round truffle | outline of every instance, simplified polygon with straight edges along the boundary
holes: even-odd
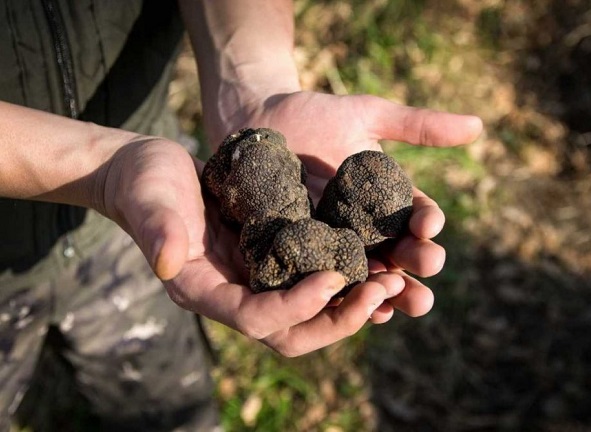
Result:
[[[336,228],[349,228],[356,232],[368,250],[387,239],[399,237],[406,229],[412,212],[412,183],[396,161],[384,153],[376,151],[364,151],[348,157],[338,169],[336,175],[328,183],[318,204],[315,217]]]
[[[307,189],[303,183],[306,176],[304,166],[294,153],[287,149],[283,135],[269,129],[244,129],[238,133],[229,136],[206,164],[203,174],[203,180],[207,189],[217,197],[220,202],[222,215],[230,222],[242,224],[254,213],[274,211],[279,213],[284,212],[293,218],[310,217],[310,202]]]
[[[335,229],[322,222],[312,219],[302,219],[293,223],[288,224],[277,232],[271,247],[265,257],[256,265],[251,273],[251,288],[256,292],[260,292],[279,289],[288,289],[307,276],[314,272],[326,270],[336,270],[344,276],[347,286],[343,291],[347,290],[357,283],[365,281],[368,275],[368,266],[364,247],[360,239],[351,229]]]

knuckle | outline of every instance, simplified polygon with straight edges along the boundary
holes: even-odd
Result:
[[[360,319],[359,314],[348,313],[346,314],[340,314],[337,318],[337,327],[339,330],[339,337],[344,338],[349,337],[355,334],[363,325],[368,319],[364,317],[363,321]]]
[[[189,310],[191,302],[186,295],[179,290],[170,287],[165,284],[166,290],[171,301],[181,308]]]
[[[257,323],[253,323],[252,319],[246,318],[242,315],[238,315],[235,320],[236,328],[238,331],[249,338],[257,340],[261,340],[268,336],[268,332],[264,331]]]
[[[273,347],[272,348],[279,354],[284,357],[289,358],[293,358],[298,357],[304,354],[304,352],[296,347],[292,345],[288,344],[281,344],[281,345]]]

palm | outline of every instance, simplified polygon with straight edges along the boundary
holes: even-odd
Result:
[[[281,131],[286,137],[289,145],[304,162],[310,175],[308,185],[314,198],[318,198],[327,180],[334,175],[335,171],[346,157],[363,150],[381,150],[379,140],[390,139],[431,146],[446,146],[470,142],[479,134],[481,126],[479,121],[472,118],[396,105],[380,98],[365,95],[351,96],[338,96],[306,92],[271,97],[263,109],[247,120],[240,126],[270,127]]]
[[[178,144],[160,139],[142,137],[126,146],[113,159],[108,169],[104,186],[105,204],[104,213],[129,232],[149,260],[157,275],[165,280],[171,298],[184,307],[231,325],[231,314],[225,314],[219,296],[226,289],[237,290],[242,295],[249,295],[246,285],[242,285],[247,279],[244,264],[238,249],[238,233],[223,223],[217,205],[202,194],[197,173],[202,169],[203,163],[195,160]]]
[[[320,272],[311,275],[289,290],[252,294],[245,283],[248,278],[238,248],[238,233],[222,223],[218,207],[201,193],[198,175],[203,163],[193,160],[180,145],[160,139],[144,138],[131,143],[115,155],[104,171],[104,212],[130,233],[144,252],[158,276],[163,279],[170,296],[180,306],[228,325],[262,341],[285,355],[297,355],[319,348],[356,332],[370,318],[376,323],[388,321],[395,307],[415,317],[431,309],[433,298],[429,289],[399,269],[404,269],[421,276],[428,276],[439,271],[443,263],[444,250],[429,240],[442,228],[444,216],[435,203],[419,191],[415,191],[414,211],[410,224],[411,235],[401,239],[395,247],[385,251],[378,261],[381,266],[366,282],[356,286],[337,308],[325,308],[331,298],[343,288],[344,279],[336,272]],[[389,139],[433,145],[448,145],[470,141],[480,131],[480,124],[469,118],[396,106],[382,99],[367,96],[341,97],[307,93],[297,93],[273,98],[253,116],[227,128],[251,126],[276,128],[286,135],[290,147],[303,159],[309,170],[312,193],[318,198],[326,181],[347,156],[365,149],[379,150],[379,139]]]
[[[205,206],[198,178],[198,171],[203,164],[193,159],[182,147],[175,143],[161,139],[141,138],[130,143],[117,154],[110,166],[105,185],[105,211],[108,216],[120,224],[139,244],[159,275],[166,279],[168,274],[176,274],[179,269],[167,269],[168,262],[156,263],[152,248],[154,239],[163,236],[167,238],[166,251],[160,251],[159,256],[173,254],[172,261],[177,256],[183,256],[182,264],[194,262],[211,261],[217,265],[219,261],[238,261],[239,257],[229,248],[237,243],[236,233],[222,224],[215,204]]]
[[[335,171],[345,158],[354,153],[364,150],[377,150],[381,149],[376,137],[369,136],[360,113],[362,109],[358,100],[351,99],[345,103],[344,99],[320,94],[299,93],[286,98],[276,105],[276,109],[269,116],[269,123],[286,135],[288,142],[304,162],[308,170],[309,175],[308,184],[312,197],[317,200],[321,194],[327,180],[334,175]],[[298,118],[298,113],[304,113],[302,118]]]

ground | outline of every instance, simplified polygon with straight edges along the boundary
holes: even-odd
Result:
[[[411,320],[398,313],[389,324],[369,328],[353,339],[299,360],[283,360],[213,326],[223,361],[217,371],[229,430],[420,431],[579,431],[591,429],[588,402],[591,398],[591,341],[585,336],[591,329],[591,217],[591,184],[589,157],[591,138],[591,7],[590,1],[403,1],[297,1],[299,26],[297,55],[305,88],[342,94],[368,92],[406,104],[480,115],[485,123],[485,133],[475,144],[457,150],[417,149],[400,143],[384,143],[384,148],[404,165],[418,185],[437,199],[447,214],[447,227],[438,240],[446,246],[449,260],[443,273],[427,282],[436,292],[435,309],[426,317]]]
[[[457,149],[423,149],[399,143],[384,143],[385,150],[399,161],[423,190],[437,199],[447,215],[447,226],[438,239],[448,250],[448,261],[443,273],[427,281],[437,294],[434,310],[424,318],[411,319],[398,312],[389,324],[366,328],[353,338],[302,358],[286,360],[214,323],[207,324],[219,357],[215,375],[227,431],[529,431],[559,432],[591,430],[591,305],[591,89],[591,2],[587,0],[387,0],[323,1],[297,0],[298,40],[296,55],[305,88],[341,94],[366,92],[386,97],[396,102],[482,116],[486,132],[475,144]],[[194,62],[187,50],[179,60],[170,100],[187,130],[202,138]]]

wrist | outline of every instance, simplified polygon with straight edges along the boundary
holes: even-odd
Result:
[[[238,62],[236,58],[222,58],[217,82],[213,85],[202,86],[202,100],[206,132],[213,146],[217,146],[225,136],[243,127],[252,126],[258,126],[250,124],[251,119],[256,118],[264,108],[267,100],[275,95],[293,93],[301,90],[297,68],[290,52],[286,52],[281,56],[271,54],[260,53],[253,59]]]
[[[95,203],[93,182],[95,178],[110,158],[133,134],[120,130],[107,128],[16,105],[0,102],[0,181],[0,196],[11,198],[36,200],[61,203],[89,207],[93,207]]]
[[[88,139],[86,143],[86,155],[92,155],[92,163],[94,168],[82,183],[84,201],[82,205],[93,209],[104,215],[112,218],[108,210],[105,195],[107,180],[114,175],[118,168],[114,166],[119,155],[132,143],[137,140],[141,135],[123,130],[104,127],[91,123],[87,123],[88,133]]]
[[[226,0],[206,1],[180,0],[181,10],[197,59],[204,117],[204,124],[210,145],[217,146],[226,135],[241,127],[247,126],[268,98],[277,94],[291,93],[300,89],[298,74],[293,57],[294,22],[293,0],[262,0],[240,1]]]

